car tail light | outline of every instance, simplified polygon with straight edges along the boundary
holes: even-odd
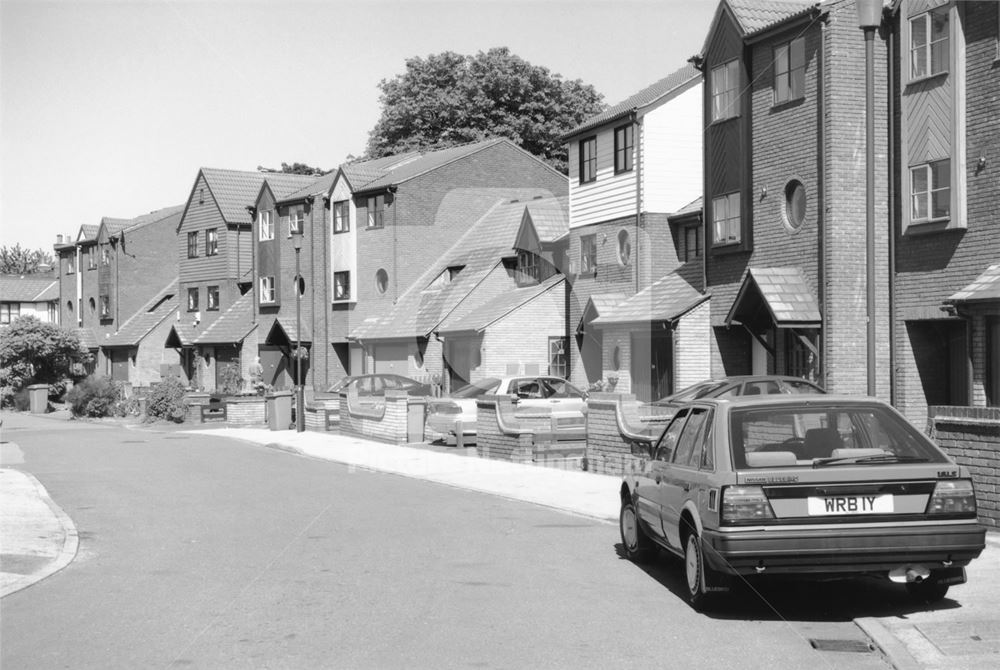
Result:
[[[936,514],[953,515],[951,514],[975,515],[977,509],[973,485],[971,480],[964,479],[960,480],[942,481],[938,482],[928,504],[927,513],[932,515]]]
[[[722,523],[745,522],[771,520],[775,518],[774,514],[768,499],[761,487],[751,486],[733,486],[723,489],[721,513],[721,519]]]

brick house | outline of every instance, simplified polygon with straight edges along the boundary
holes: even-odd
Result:
[[[29,315],[47,323],[59,323],[58,301],[59,295],[59,283],[54,271],[24,275],[14,275],[6,274],[0,275],[0,327],[9,325],[19,317]]]
[[[395,372],[440,384],[445,392],[490,376],[549,373],[561,376],[566,375],[568,345],[565,335],[565,278],[557,268],[564,265],[563,252],[568,229],[567,200],[540,193],[525,199],[501,200],[469,227],[454,244],[427,265],[423,274],[398,300],[389,312],[368,318],[352,330],[352,337],[377,350],[380,345],[398,343],[414,349],[408,356],[407,367],[396,367]]]
[[[643,300],[647,307],[681,304],[659,293],[700,293],[700,271],[663,279],[685,264],[678,255],[678,242],[683,243],[689,227],[695,236],[690,246],[697,248],[700,226],[686,222],[681,230],[672,228],[668,218],[696,199],[701,194],[702,75],[690,64],[577,126],[562,137],[568,146],[570,177],[570,226],[567,272],[572,281],[568,301],[571,380],[582,386],[615,380],[615,391],[635,393],[646,401],[672,393],[677,382],[692,383],[708,375],[707,362],[703,371],[684,371],[695,376],[677,378],[673,332],[686,311],[639,314]],[[644,298],[611,312],[629,298],[649,288]]]
[[[75,241],[68,237],[54,247],[59,260],[59,300],[65,325],[75,324],[81,340],[95,355],[92,371],[138,385],[147,385],[159,378],[152,375],[137,376],[129,372],[137,354],[135,347],[105,345],[123,328],[125,323],[141,312],[176,279],[177,267],[173,256],[175,229],[183,207],[178,205],[157,210],[129,219],[104,217],[98,226],[82,225]],[[162,342],[147,353],[150,342],[145,340],[143,349],[144,361],[158,370],[161,364],[168,365],[177,363],[171,351],[163,351]],[[157,358],[155,365],[148,362]]]
[[[180,376],[190,384],[208,390],[220,388],[227,373],[246,378],[256,352],[256,342],[252,343],[249,354],[244,352],[245,339],[222,342],[199,339],[214,322],[229,311],[252,286],[255,280],[252,207],[266,178],[274,193],[284,195],[315,181],[315,177],[299,175],[202,168],[197,175],[175,231],[173,254],[176,259],[180,312],[165,341],[165,346],[176,351],[180,359]],[[258,333],[257,329],[247,329],[246,333]]]
[[[865,393],[867,383],[866,346],[865,116],[857,113],[864,100],[864,51],[854,1],[755,3],[744,0],[721,1],[698,62],[705,75],[705,274],[711,294],[712,375],[781,373],[816,379],[834,392]],[[873,342],[878,396],[889,397],[888,264],[879,262],[874,279],[876,331],[884,335]],[[884,67],[876,71],[875,174],[888,175],[887,74]],[[888,259],[888,179],[876,182],[876,258]],[[886,44],[876,39],[875,57],[885,64]]]
[[[346,164],[334,174],[321,208],[317,202],[312,211],[327,211],[325,225],[312,225],[301,255],[313,254],[306,280],[306,294],[302,305],[313,304],[313,331],[323,347],[313,344],[310,354],[314,388],[323,388],[346,374],[392,371],[424,377],[432,373],[425,371],[423,361],[441,358],[424,339],[385,337],[365,324],[388,313],[448,248],[499,201],[566,195],[566,177],[505,139],[495,139],[451,148]],[[289,314],[281,309],[279,319],[284,325]]]
[[[893,263],[893,334],[894,402],[912,420],[923,426],[929,405],[1000,406],[1000,218],[1000,75],[1000,3],[983,1],[955,2],[923,0],[896,0],[886,21],[891,47],[893,162],[892,226],[895,232]]]

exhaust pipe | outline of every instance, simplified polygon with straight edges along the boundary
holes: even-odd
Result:
[[[930,570],[927,566],[916,564],[918,565],[906,565],[895,568],[889,572],[889,579],[894,582],[899,583],[920,583],[930,577]]]

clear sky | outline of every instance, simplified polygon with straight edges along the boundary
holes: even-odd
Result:
[[[127,218],[186,201],[200,166],[248,170],[298,161],[331,170],[350,154],[360,155],[379,114],[377,83],[402,72],[406,58],[450,50],[469,55],[498,45],[553,72],[594,85],[610,105],[678,69],[701,48],[718,0],[540,0],[526,3],[506,0],[424,0],[230,1],[142,0],[129,2],[0,0],[0,244],[51,249],[58,234],[75,236],[82,224],[98,224],[103,216]]]

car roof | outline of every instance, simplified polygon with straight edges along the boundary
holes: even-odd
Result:
[[[880,399],[866,396],[818,394],[797,394],[793,395],[779,394],[768,394],[769,395],[733,396],[695,399],[681,403],[678,409],[691,405],[709,405],[721,408],[731,409],[757,407],[793,406],[812,407],[827,407],[832,408],[849,406],[853,407],[864,406],[884,408],[892,407]]]

